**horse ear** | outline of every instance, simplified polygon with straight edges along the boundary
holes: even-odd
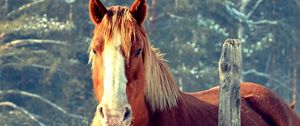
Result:
[[[146,4],[146,0],[135,0],[133,4],[131,5],[130,10],[130,11],[133,15],[133,16],[136,20],[139,25],[143,23],[146,16],[146,12],[147,8]]]
[[[90,17],[93,23],[95,24],[99,24],[104,16],[107,12],[107,10],[103,4],[98,0],[90,0],[89,5],[89,11]]]

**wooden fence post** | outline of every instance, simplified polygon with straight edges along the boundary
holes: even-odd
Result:
[[[221,55],[219,62],[219,67],[218,67],[220,83],[219,101],[219,105],[218,126],[239,126],[241,125],[240,116],[240,88],[241,74],[242,62],[241,45],[238,39],[228,39],[224,42]]]

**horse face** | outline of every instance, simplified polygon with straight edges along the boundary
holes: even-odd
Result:
[[[99,0],[90,0],[90,14],[92,22],[96,25],[95,32],[91,46],[91,51],[94,87],[95,93],[99,102],[96,113],[99,118],[101,125],[106,126],[106,125],[123,126],[132,124],[132,117],[136,114],[132,112],[138,111],[136,106],[140,106],[144,101],[144,87],[145,81],[143,59],[143,52],[142,37],[138,37],[135,32],[140,30],[130,30],[129,26],[140,26],[144,19],[145,14],[139,12],[140,8],[145,13],[145,0],[144,2],[137,0],[132,6],[130,10],[126,8],[115,6],[107,10]],[[130,17],[135,20],[130,21]],[[126,21],[129,24],[125,24]]]

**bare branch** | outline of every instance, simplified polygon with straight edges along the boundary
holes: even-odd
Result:
[[[262,72],[258,72],[258,71],[254,69],[249,69],[251,70],[244,71],[242,72],[243,76],[245,76],[249,74],[254,74],[254,75],[262,77],[267,78],[274,81],[274,82],[281,83],[279,84],[285,83],[275,78],[273,78],[268,74]]]
[[[257,8],[263,1],[264,0],[258,0],[254,6],[251,11],[248,12],[247,17],[247,18],[251,17],[253,13]]]
[[[284,83],[278,83],[278,85],[275,85],[275,87],[271,89],[274,90],[281,89],[282,87],[290,91],[291,92],[293,92],[293,89],[286,84]],[[300,95],[299,93],[295,93],[298,95],[296,96]]]
[[[54,103],[41,96],[37,94],[34,94],[29,92],[17,90],[0,90],[0,95],[4,95],[17,94],[23,96],[31,97],[42,101],[48,104],[54,108],[58,110],[64,114],[70,117],[74,118],[81,119],[87,122],[88,120],[87,118],[79,115],[73,114],[68,113],[68,112]]]
[[[267,24],[272,25],[276,25],[280,22],[278,21],[267,20],[263,20],[255,21],[250,20],[246,22],[251,25],[258,25]]]
[[[2,66],[2,68],[6,67],[15,66],[27,67],[31,67],[41,69],[48,69],[46,70],[51,69],[51,66],[47,66],[38,64],[31,64],[17,63],[8,63],[6,64],[1,64],[1,65],[0,69]],[[60,69],[59,69],[55,69],[60,72],[69,73],[64,70]]]
[[[183,20],[185,18],[171,13],[170,12],[166,12],[168,13],[164,13],[171,18],[178,19],[179,20]]]
[[[6,18],[8,18],[16,14],[28,9],[35,5],[36,5],[40,3],[44,2],[44,0],[36,0],[38,1],[34,1],[30,3],[24,5],[15,10],[14,10],[11,12],[7,14]]]
[[[4,38],[6,34],[4,32],[0,34],[0,39]]]
[[[292,91],[291,87],[287,86],[288,85],[284,84],[288,82],[283,82],[278,79],[275,78],[270,76],[271,75],[261,72],[256,71],[258,70],[252,69],[251,70],[245,71],[242,72],[243,76],[245,76],[249,74],[253,74],[257,76],[263,77],[271,80],[277,83],[279,85],[277,86],[276,86],[272,89],[275,90],[279,88],[284,87],[289,90]]]
[[[298,0],[294,0],[297,5],[300,6],[300,1]]]
[[[297,102],[297,95],[298,97],[297,93],[298,95],[297,88],[297,69],[298,68],[294,67],[292,73],[292,79],[291,77],[292,81],[292,104],[293,102],[296,106],[297,104],[296,105]]]
[[[292,103],[295,105],[293,105],[294,107],[294,109],[297,104],[297,97],[298,99],[297,94],[298,94],[297,87],[297,79],[298,81],[297,75],[298,71],[297,73],[298,68],[297,65],[293,65],[292,67],[291,76],[291,81],[292,85],[291,85],[293,90],[292,93]],[[297,56],[296,55],[297,49],[295,44],[292,48],[292,62],[296,61],[297,57],[296,59]]]
[[[240,22],[247,22],[247,20],[248,20],[246,15],[242,12],[238,10],[235,8],[234,9],[234,4],[232,2],[226,1],[225,6],[225,7],[227,11],[232,17],[236,19]]]
[[[149,12],[148,20],[153,23],[155,20],[154,21],[155,14],[156,0],[152,0],[151,5]]]
[[[267,78],[269,78],[270,75],[267,74],[262,72],[258,72],[258,71],[254,69],[249,69],[251,70],[243,71],[243,74],[244,76],[250,74],[255,74],[255,75]]]
[[[152,6],[151,4],[151,9],[154,10],[156,6],[156,2],[157,4],[156,0],[152,0],[152,4],[151,2]]]
[[[67,45],[67,43],[63,41],[53,40],[49,40],[33,39],[25,39],[23,40],[15,40],[5,44],[4,45],[0,45],[0,51],[2,51],[2,50],[18,46],[21,46],[35,44],[50,44],[63,45]]]
[[[17,55],[21,55],[25,53],[22,51],[16,51],[14,52],[10,52],[3,54],[0,55],[0,58],[7,57],[16,56]],[[34,51],[29,51],[36,55],[39,54],[45,54],[49,52],[46,50],[32,50]]]
[[[255,21],[248,18],[252,15],[253,12],[250,11],[247,15],[244,13],[234,8],[234,4],[230,2],[226,2],[225,5],[227,11],[232,17],[236,19],[240,22],[245,23],[249,25],[256,25],[267,24],[274,25],[278,24],[278,21],[267,20],[263,20]],[[259,2],[258,0],[257,6],[263,1],[261,0]],[[256,7],[252,9],[254,12],[255,8],[257,7],[253,6]]]
[[[36,115],[29,112],[25,109],[14,104],[14,103],[7,101],[3,101],[5,102],[0,102],[0,106],[7,107],[11,107],[22,112],[26,115],[31,119],[36,122],[41,126],[47,126],[44,124],[36,118],[37,116]]]

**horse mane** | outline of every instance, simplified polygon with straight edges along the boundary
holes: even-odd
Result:
[[[123,40],[121,45],[121,49],[125,52],[126,62],[128,62],[131,48],[137,40],[142,42],[144,58],[144,63],[146,83],[145,90],[145,98],[148,103],[153,111],[158,110],[165,110],[170,108],[176,106],[179,100],[180,96],[180,92],[176,85],[176,82],[162,55],[158,49],[152,47],[149,41],[143,26],[137,24],[136,21],[127,7],[114,6],[109,9],[107,14],[104,17],[99,25],[95,27],[94,35],[90,49],[90,60],[93,68],[93,57],[94,55],[92,49],[95,43],[94,41],[101,41],[99,36],[103,36],[104,40],[108,40],[113,37],[113,33],[119,32]],[[98,94],[96,90],[96,95]]]
[[[177,89],[176,81],[171,73],[171,72],[163,57],[163,56],[158,49],[152,47],[152,46],[149,41],[144,41],[146,42],[145,51],[145,68],[146,76],[147,88],[145,92],[146,99],[150,105],[153,111],[158,110],[165,110],[173,107],[176,106],[178,101],[180,97],[180,93],[178,87]]]

